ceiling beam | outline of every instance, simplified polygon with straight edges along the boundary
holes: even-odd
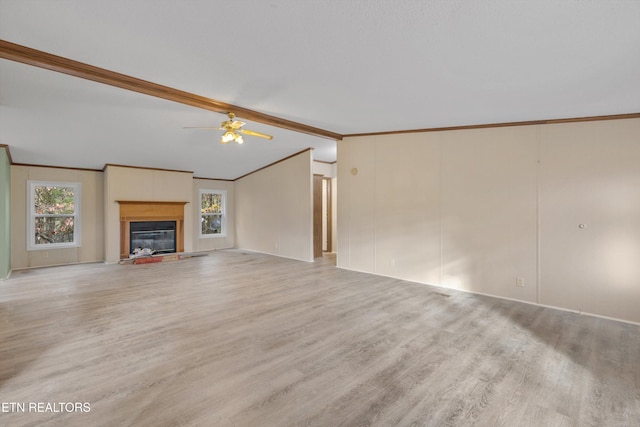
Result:
[[[54,71],[132,91],[207,110],[225,114],[232,112],[239,118],[293,131],[334,140],[341,140],[343,135],[306,125],[201,96],[105,69],[2,40],[0,40],[0,58],[6,59]]]

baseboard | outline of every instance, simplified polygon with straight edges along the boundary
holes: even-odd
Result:
[[[237,248],[233,248],[233,250],[243,251],[252,253],[269,255],[272,256],[300,261],[305,262],[314,262],[314,259],[305,259],[288,256],[283,255],[274,253],[259,251],[235,247]]]
[[[640,326],[640,322],[636,322],[629,320],[617,318],[586,312],[579,310],[570,309],[562,307],[549,305],[506,297],[483,293],[471,291],[462,290],[450,288],[441,287],[445,289],[450,289],[458,291],[472,294],[485,296],[505,300],[522,303],[535,306],[553,309],[566,312],[593,317],[635,325]],[[430,286],[435,286],[433,285],[427,285]]]
[[[99,263],[108,264],[105,260],[97,260],[93,261],[88,261],[68,263],[54,264],[48,265],[34,266],[15,268],[11,270],[16,272],[28,270],[45,268],[60,267],[67,266],[80,265],[91,264],[95,264]]]
[[[379,276],[392,278],[398,280],[443,289],[456,291],[471,294],[478,295],[527,304],[567,312],[614,321],[633,325],[640,326],[640,323],[629,320],[606,316],[578,310],[569,309],[564,307],[560,307],[542,304],[535,302],[523,300],[496,295],[478,292],[467,290],[457,289],[439,285],[435,285],[421,282],[413,281],[391,276],[354,269],[337,266],[336,268]]]

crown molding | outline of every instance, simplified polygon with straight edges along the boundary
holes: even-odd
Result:
[[[64,166],[52,165],[37,164],[21,163],[11,163],[12,166],[30,167],[45,168],[57,169],[72,170],[83,171],[94,172],[103,172],[103,170],[97,169],[77,167]]]
[[[96,172],[104,173],[110,167],[128,168],[133,169],[183,173],[192,174],[194,173],[191,171],[179,170],[162,168],[128,165],[106,163],[102,169],[97,169],[74,167],[50,165],[19,163],[12,162],[9,150],[9,146],[5,144],[0,144],[0,149],[4,148],[7,153],[10,165],[13,166],[30,167],[47,168]],[[218,181],[233,182],[267,168],[311,150],[314,149],[310,147],[290,155],[269,164],[247,173],[237,178],[232,179],[224,178],[219,178],[199,177],[193,176],[192,179]]]
[[[10,165],[13,165],[13,162],[10,151],[9,146],[5,144],[0,144],[0,148],[4,148],[5,152],[6,152],[8,160]]]
[[[593,116],[573,118],[552,119],[514,122],[495,123],[489,124],[466,125],[445,127],[429,128],[408,130],[386,131],[366,133],[346,134],[343,135],[344,138],[349,137],[374,136],[414,133],[435,132],[443,131],[460,130],[480,129],[506,127],[519,126],[569,123],[595,121],[614,120],[640,118],[640,112],[638,113],[633,113],[609,115]]]
[[[193,179],[196,180],[203,180],[216,181],[229,182],[233,182],[236,180],[234,179],[218,178],[200,177],[194,176]]]
[[[105,172],[108,167],[115,167],[126,168],[139,169],[150,170],[170,172],[175,172],[182,173],[193,174],[193,171],[180,170],[163,168],[150,167],[129,165],[106,163],[101,171]]]

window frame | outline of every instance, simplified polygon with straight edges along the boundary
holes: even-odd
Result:
[[[81,184],[78,182],[37,181],[28,179],[27,184],[28,189],[27,200],[27,251],[48,250],[66,248],[81,247]],[[70,187],[74,189],[74,214],[64,214],[50,215],[36,214],[35,209],[35,191],[36,187]],[[36,244],[36,233],[35,226],[36,218],[41,217],[66,217],[74,217],[74,223],[73,242],[51,243]]]
[[[200,238],[222,238],[227,237],[227,190],[209,189],[199,189],[198,208],[198,233]],[[217,194],[221,196],[221,202],[222,206],[220,214],[202,214],[202,198],[204,194]],[[221,232],[217,234],[203,234],[202,229],[203,215],[221,215]]]

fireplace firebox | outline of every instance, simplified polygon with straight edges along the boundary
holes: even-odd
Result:
[[[130,224],[130,246],[131,250],[138,248],[148,248],[154,251],[154,253],[176,253],[176,221],[132,221]]]

